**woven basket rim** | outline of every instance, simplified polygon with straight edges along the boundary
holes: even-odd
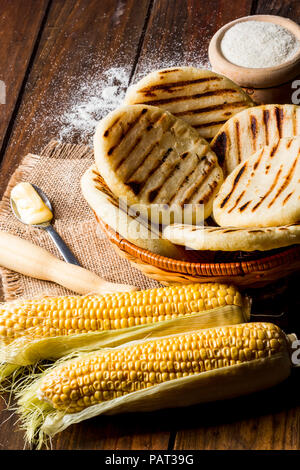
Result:
[[[294,245],[282,248],[281,252],[277,253],[253,260],[226,262],[197,262],[177,260],[153,253],[147,249],[141,248],[126,239],[113,230],[110,226],[106,224],[96,215],[97,220],[101,227],[112,243],[116,244],[118,248],[130,255],[135,257],[143,262],[152,266],[157,267],[169,272],[185,274],[199,274],[209,276],[216,276],[214,275],[225,276],[246,275],[257,271],[264,272],[279,266],[283,266],[299,258],[300,261],[300,245]]]

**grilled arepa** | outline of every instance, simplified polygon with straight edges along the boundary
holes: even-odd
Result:
[[[226,179],[219,192],[213,204],[213,212],[215,220],[220,226],[249,227],[268,227],[293,224],[300,222],[300,137],[281,139],[275,144],[263,147],[248,159],[238,165]]]
[[[266,145],[270,145],[279,139],[285,137],[291,137],[300,135],[300,107],[295,105],[264,105],[247,109],[228,120],[220,130],[211,143],[212,148],[217,155],[220,163],[224,171],[225,175],[231,173],[238,164],[248,158],[255,152]]]
[[[127,206],[122,205],[120,201],[114,196],[105,184],[95,165],[92,165],[84,174],[81,179],[81,187],[83,195],[85,199],[98,218],[111,227],[116,232],[126,239],[138,246],[160,255],[178,259],[182,258],[182,253],[180,249],[170,242],[163,239],[159,228],[154,232],[154,227],[149,224],[147,220],[137,215],[135,211]]]
[[[112,192],[124,202],[125,198],[128,205],[138,205],[140,213],[147,213],[152,222],[170,223],[171,220],[182,222],[183,208],[185,223],[192,223],[199,220],[199,212],[201,212],[201,219],[206,218],[211,214],[213,200],[223,180],[223,175],[216,156],[206,141],[200,137],[196,130],[183,121],[178,119],[168,112],[156,107],[141,105],[123,106],[112,112],[98,124],[94,139],[94,144],[96,164],[99,171]]]
[[[195,250],[230,251],[262,251],[275,249],[296,244],[300,244],[300,224],[289,225],[276,227],[259,227],[247,228],[225,227],[200,226],[175,224],[166,227],[163,232],[164,238],[176,244],[186,246]]]
[[[235,114],[254,104],[249,96],[237,85],[227,78],[212,71],[193,67],[175,67],[155,71],[149,74],[137,83],[129,88],[125,97],[125,104],[146,104],[160,107],[170,112],[177,117],[183,119],[198,130],[200,135],[206,139],[212,139],[224,123]]]

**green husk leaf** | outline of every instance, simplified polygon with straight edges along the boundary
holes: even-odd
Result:
[[[21,367],[19,365],[6,363],[2,363],[1,365],[0,363],[0,384],[2,384],[4,382],[17,371],[20,372]]]

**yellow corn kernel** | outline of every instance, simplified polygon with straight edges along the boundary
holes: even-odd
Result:
[[[187,285],[180,285],[135,292],[126,292],[102,295],[72,296],[16,301],[2,304],[0,308],[0,337],[7,343],[23,335],[28,335],[32,338],[66,335],[99,331],[120,329],[178,318],[191,313],[207,310],[228,304],[242,306],[243,300],[241,295],[235,287],[223,284],[213,283],[195,283]]]
[[[54,408],[71,412],[77,412],[92,404],[112,399],[117,396],[120,391],[124,394],[154,386],[160,383],[221,368],[234,366],[260,358],[271,356],[284,349],[286,344],[284,335],[277,326],[267,323],[250,323],[228,327],[218,327],[205,330],[146,341],[120,347],[116,350],[100,351],[63,363],[52,370],[41,379],[38,395],[52,404]],[[259,349],[256,343],[256,338],[269,337],[266,341],[259,340]],[[102,370],[102,377],[97,376],[98,370]],[[249,344],[243,344],[246,338]],[[238,344],[237,339],[241,340]]]

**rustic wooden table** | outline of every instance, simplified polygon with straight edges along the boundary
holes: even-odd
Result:
[[[300,19],[300,1],[293,0],[99,0],[0,0],[0,79],[6,83],[6,104],[0,104],[0,147],[2,163],[0,179],[0,191],[2,195],[9,177],[23,156],[29,152],[37,153],[50,140],[58,135],[62,125],[58,117],[68,110],[78,89],[84,82],[86,77],[100,77],[110,67],[120,67],[126,70],[129,85],[140,74],[151,69],[173,64],[201,66],[207,62],[207,49],[210,38],[222,25],[239,17],[252,14],[276,14],[288,17],[296,21]],[[71,427],[53,440],[53,449],[156,449],[160,450],[187,449],[300,449],[300,424],[299,371],[295,370],[291,378],[272,390],[228,402],[141,415],[98,418]],[[297,299],[297,276],[279,296],[260,300],[256,307],[259,312],[285,312],[278,320],[288,332],[300,330],[297,320],[300,305]],[[15,416],[5,410],[5,404],[1,403],[0,449],[23,449],[23,432],[18,430]],[[80,136],[72,136],[72,142],[83,141]]]

